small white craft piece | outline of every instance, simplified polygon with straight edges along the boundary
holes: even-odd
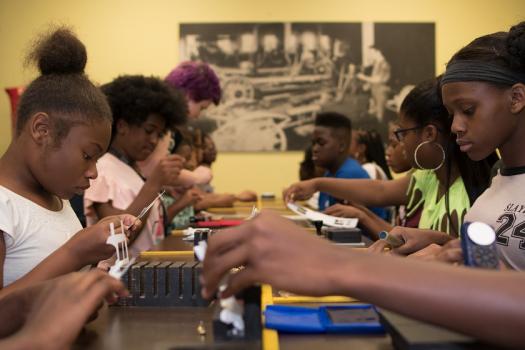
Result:
[[[295,213],[310,220],[315,221],[322,221],[325,226],[337,227],[348,228],[355,228],[358,223],[358,218],[342,218],[329,215],[321,213],[293,203],[287,203],[287,207]]]
[[[121,231],[118,235],[115,231],[115,227],[113,222],[110,223],[110,235],[107,240],[106,243],[113,246],[116,251],[116,260],[114,264],[110,267],[109,274],[113,277],[120,279],[130,266],[134,263],[135,259],[129,259],[129,255],[127,242],[127,238],[124,231],[124,225],[121,219],[120,225]]]
[[[195,255],[199,261],[203,261],[204,260],[207,248],[207,244],[206,241],[202,240],[194,247],[194,251]]]
[[[135,258],[130,259],[128,250],[127,239],[125,234],[123,221],[121,219],[120,224],[121,233],[116,234],[114,224],[112,221],[110,224],[110,235],[107,240],[106,243],[113,246],[116,251],[116,261],[110,268],[109,275],[115,278],[120,279],[124,275],[131,265],[135,262]],[[164,190],[158,194],[152,202],[142,210],[135,220],[136,221],[140,219],[152,208],[155,203],[166,191]],[[134,225],[134,223],[130,227]]]
[[[252,208],[252,210],[250,214],[246,219],[246,220],[250,220],[256,217],[259,213],[259,211],[255,205]]]
[[[222,309],[220,312],[219,317],[222,322],[226,324],[233,324],[232,334],[235,336],[241,336],[244,334],[245,326],[243,317],[244,307],[234,296],[231,296],[227,298],[220,298],[220,304]],[[219,287],[219,291],[221,292],[225,290],[227,286],[226,284],[221,284]]]
[[[244,307],[233,295],[229,297],[220,299],[221,310],[219,316],[220,321],[226,324],[230,324],[233,326],[232,333],[235,336],[240,336],[244,334],[245,326],[243,317]],[[206,241],[200,241],[194,248],[194,252],[199,261],[203,261],[205,257],[207,246]],[[222,292],[227,288],[227,278],[223,278],[219,284],[219,291]]]
[[[183,235],[184,235],[183,240],[188,241],[193,241],[194,239],[194,235],[196,231],[205,232],[206,232],[209,234],[211,233],[211,229],[207,228],[194,228],[190,227],[182,231]]]

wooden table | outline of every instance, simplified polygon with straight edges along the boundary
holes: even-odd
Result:
[[[97,319],[86,327],[79,337],[74,347],[76,349],[152,349],[193,348],[197,349],[203,345],[213,346],[212,313],[212,308],[182,307],[175,308],[131,307],[122,308],[116,307],[106,307],[101,310]],[[389,336],[356,336],[334,335],[287,335],[279,335],[279,343],[280,349],[295,349],[299,350],[320,349],[350,349],[373,350],[392,350]],[[200,336],[195,330],[200,320],[204,321],[207,332],[206,336]]]
[[[74,349],[203,349],[226,348],[249,349],[248,345],[222,347],[214,343],[212,325],[213,307],[175,307],[171,308],[149,307],[106,307],[100,310],[98,318],[86,326],[74,345]],[[290,350],[331,349],[388,350],[392,349],[389,336],[312,335],[297,335],[281,334],[278,341],[280,349]],[[169,259],[169,251],[192,251],[193,243],[183,241],[181,234],[175,234],[165,239],[160,245],[155,248],[155,252],[146,254],[140,259],[153,260],[160,260]],[[258,207],[269,208],[285,213],[287,210],[280,200],[258,202]],[[253,206],[247,205],[225,209],[229,212],[238,214],[243,213],[249,214]],[[196,331],[199,321],[203,321],[207,332],[207,336],[200,336]],[[192,260],[191,253],[186,256],[179,260]],[[217,214],[224,213],[224,208],[215,210]]]

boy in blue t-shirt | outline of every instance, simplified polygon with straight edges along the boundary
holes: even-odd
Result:
[[[352,131],[351,120],[343,114],[332,112],[319,113],[315,120],[315,126],[312,138],[312,159],[316,165],[327,170],[323,177],[345,178],[350,179],[369,178],[368,174],[355,159],[348,156],[348,152],[350,144]],[[341,201],[325,193],[321,192],[319,196],[319,210],[322,211],[328,207]],[[381,217],[385,217],[385,210],[382,208],[371,208],[372,211]]]

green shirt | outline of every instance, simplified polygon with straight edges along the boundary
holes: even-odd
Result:
[[[187,228],[190,224],[190,218],[194,216],[195,214],[193,206],[190,205],[181,210],[178,214],[175,215],[168,227],[168,232],[174,229],[183,229]],[[166,208],[167,208],[177,201],[169,195],[163,195],[162,200]]]
[[[421,229],[431,229],[451,234],[452,231],[447,213],[445,194],[438,198],[439,188],[439,181],[433,170],[416,170],[412,175],[407,193],[408,199],[408,203],[406,207],[407,213],[407,217],[411,217],[422,207],[421,217],[418,226]],[[462,178],[458,177],[449,188],[448,192],[448,196],[450,217],[455,218],[460,227],[467,211],[471,206],[468,194],[465,188]]]

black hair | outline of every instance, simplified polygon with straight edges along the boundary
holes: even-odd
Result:
[[[183,137],[178,144],[173,152],[173,154],[183,155],[181,153],[182,149],[184,146],[188,146],[190,150],[190,153],[194,153],[193,152],[194,147],[192,141],[188,139]]]
[[[459,227],[454,227],[449,210],[449,189],[451,185],[451,176],[452,164],[456,164],[458,168],[466,190],[468,194],[471,206],[477,198],[490,184],[490,171],[493,164],[497,159],[497,155],[494,154],[481,161],[474,161],[469,158],[466,153],[462,152],[456,142],[456,136],[451,132],[452,118],[450,118],[448,112],[442,102],[440,90],[440,77],[425,81],[417,85],[406,97],[401,106],[401,112],[408,118],[414,121],[419,126],[424,126],[430,124],[435,125],[444,136],[446,143],[444,148],[446,156],[445,160],[445,164],[447,168],[446,185],[447,190],[445,196],[447,215],[452,231],[457,235],[459,231]]]
[[[308,146],[310,147],[307,147],[304,153],[304,158],[301,162],[300,165],[299,176],[301,181],[311,179],[315,177],[316,169],[315,163],[313,162],[312,155],[312,146]]]
[[[318,126],[330,128],[340,133],[339,136],[345,140],[345,142],[350,142],[351,138],[352,126],[351,120],[346,116],[342,114],[335,112],[325,112],[317,114],[315,121],[315,126]]]
[[[125,75],[117,78],[111,82],[102,86],[101,88],[107,98],[114,116],[114,125],[121,119],[132,125],[140,125],[145,122],[150,114],[155,114],[160,116],[164,119],[167,130],[172,130],[176,126],[186,122],[187,112],[187,105],[184,95],[177,89],[169,87],[166,83],[159,79],[154,77],[147,77],[140,75]],[[113,137],[117,128],[113,127]]]
[[[84,73],[87,57],[86,48],[69,28],[61,27],[37,38],[32,49],[26,58],[26,63],[38,65],[41,75],[30,83],[22,95],[17,110],[16,136],[20,135],[25,125],[32,115],[38,112],[47,113],[51,118],[53,137],[57,146],[68,133],[73,124],[90,123],[101,120],[108,120],[111,124],[112,116],[111,111],[104,95],[88,78]]]
[[[193,148],[193,142],[190,142],[192,141],[186,138],[184,136],[180,141],[176,148],[176,152],[177,151],[183,146],[190,146],[188,147]]]
[[[477,38],[454,54],[447,66],[457,61],[472,60],[488,62],[516,72],[525,73],[525,21],[511,27],[509,32],[498,32],[490,34]]]
[[[174,129],[172,136],[175,142],[175,146],[171,153],[178,153],[179,147],[185,145],[189,145],[192,149],[195,147],[194,142],[194,129],[189,127],[188,125],[182,125]]]
[[[419,126],[424,126],[430,124],[438,124],[434,125],[447,133],[450,133],[450,129],[451,121],[449,120],[448,113],[442,102],[437,82],[438,77],[421,82],[408,93],[401,105],[400,112],[413,121]]]
[[[339,128],[346,129],[351,131],[352,127],[351,120],[346,116],[342,114],[335,112],[324,112],[316,115],[315,121],[315,126],[320,126],[334,128]]]
[[[175,154],[176,153],[179,146],[184,138],[182,133],[181,132],[178,128],[175,128],[172,132],[172,137],[173,147],[170,151],[171,154]]]
[[[380,134],[375,131],[360,130],[357,135],[357,142],[366,146],[366,150],[364,155],[368,162],[375,162],[385,173],[388,179],[392,179],[391,173],[386,161],[385,155],[384,144]]]

